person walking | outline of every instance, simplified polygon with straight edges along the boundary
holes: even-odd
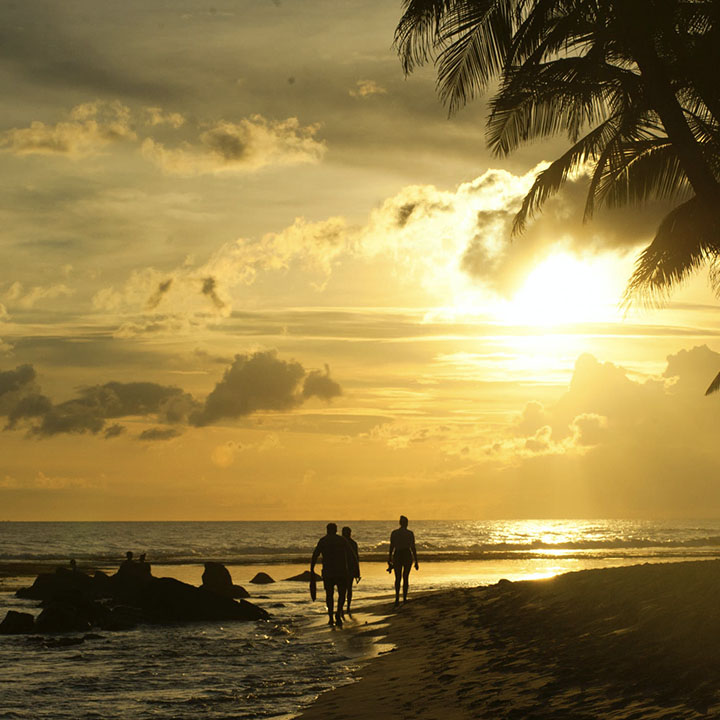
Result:
[[[310,573],[312,578],[317,560],[321,555],[323,567],[322,572],[323,583],[326,594],[326,602],[329,618],[328,625],[342,627],[342,610],[344,605],[348,582],[348,577],[352,563],[353,552],[351,546],[346,539],[337,534],[337,525],[331,522],[326,525],[327,533],[318,542],[313,552],[310,567]],[[338,594],[337,610],[334,614],[334,591],[336,587]]]
[[[400,527],[392,531],[390,538],[390,545],[388,561],[395,573],[395,607],[399,607],[399,594],[402,579],[403,604],[407,599],[409,584],[409,577],[414,560],[414,568],[419,571],[414,533],[408,529],[408,517],[401,515],[399,521]]]
[[[350,545],[353,551],[352,562],[349,573],[346,597],[347,616],[352,617],[351,610],[351,606],[353,594],[353,583],[356,579],[358,583],[361,577],[360,573],[358,543],[351,537],[352,531],[350,527],[346,526],[342,528],[342,535]]]

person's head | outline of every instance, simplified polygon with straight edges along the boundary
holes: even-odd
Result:
[[[142,553],[139,558],[140,562],[145,562],[146,558],[146,553]]]
[[[342,529],[342,536],[346,538],[350,538],[351,536],[351,528],[348,526],[344,526]]]
[[[132,560],[133,558],[133,552],[131,551],[127,551],[126,554],[126,559],[128,560]]]
[[[408,519],[405,515],[401,515],[399,521],[400,526],[404,528],[408,527]]]
[[[332,522],[327,524],[326,528],[328,536],[329,535],[333,535],[337,534],[337,524]]]

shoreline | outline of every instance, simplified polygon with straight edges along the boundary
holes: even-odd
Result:
[[[476,718],[526,720],[593,720],[604,717],[620,720],[678,720],[720,717],[720,560],[676,563],[657,563],[574,572],[544,580],[504,581],[487,587],[454,589],[415,596],[390,617],[381,642],[393,645],[395,649],[361,665],[355,682],[321,694],[315,703],[300,713],[297,720],[365,720],[372,717],[409,717],[425,720]],[[387,607],[379,603],[363,610],[370,613]]]

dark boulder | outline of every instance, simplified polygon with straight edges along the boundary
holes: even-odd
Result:
[[[308,570],[307,570],[299,574],[285,579],[286,581],[303,582],[310,582],[313,578],[317,581],[321,581],[322,577],[316,573],[312,573]]]
[[[243,587],[238,585],[233,585],[233,593],[232,597],[237,599],[250,597],[250,593]]]
[[[144,584],[134,599],[133,605],[143,610],[153,622],[211,621],[234,620],[253,620],[264,619],[269,616],[265,610],[244,600],[237,601],[171,578],[154,578],[149,582]]]
[[[222,563],[212,561],[204,563],[204,571],[202,577],[202,588],[208,591],[224,597],[233,597],[233,585],[230,573]]]
[[[230,573],[222,563],[210,561],[204,564],[205,569],[202,576],[202,589],[209,591],[221,596],[231,598],[246,598],[251,596],[243,587],[233,584]]]
[[[34,618],[32,614],[9,610],[0,625],[0,634],[24,634],[35,632],[34,622]]]
[[[250,581],[251,583],[256,584],[269,584],[275,582],[273,578],[264,572],[258,572]]]
[[[71,603],[58,601],[49,604],[40,614],[35,622],[35,631],[43,633],[84,632],[90,629],[91,623],[87,613]]]
[[[15,595],[20,598],[48,601],[61,600],[90,599],[109,596],[110,588],[107,583],[108,577],[102,573],[95,573],[95,577],[92,578],[83,572],[70,570],[66,568],[58,567],[54,573],[40,573],[31,587],[19,589]]]

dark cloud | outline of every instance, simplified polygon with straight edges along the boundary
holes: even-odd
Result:
[[[172,277],[159,283],[158,287],[151,297],[148,299],[147,306],[148,309],[155,309],[159,304],[164,296],[169,290],[171,288],[173,281]]]
[[[8,423],[5,429],[14,429],[20,420],[27,418],[35,418],[43,416],[52,411],[52,402],[46,396],[39,394],[30,394],[20,399],[9,412],[8,417]]]
[[[223,418],[240,418],[255,412],[265,410],[277,411],[288,410],[301,405],[305,399],[315,396],[330,400],[341,393],[340,386],[330,378],[327,368],[324,374],[313,370],[308,376],[302,365],[295,361],[280,360],[274,350],[246,355],[236,355],[233,363],[206,399],[204,409],[190,417],[194,425],[206,425]]]
[[[417,203],[405,203],[397,209],[396,220],[398,227],[404,227],[407,223],[410,217],[417,206]]]
[[[76,397],[55,406],[49,398],[36,392],[20,392],[34,387],[35,371],[30,365],[22,366],[15,371],[0,372],[0,377],[8,391],[4,399],[12,399],[12,404],[6,402],[0,412],[8,415],[7,429],[14,429],[24,420],[40,419],[30,430],[31,435],[50,436],[62,433],[97,433],[103,430],[108,419],[132,416],[156,416],[160,421],[175,423],[185,422],[190,412],[196,412],[200,405],[189,395],[176,387],[147,382],[126,383],[110,382],[100,385],[81,388]],[[118,425],[107,427],[106,438],[119,434]]]
[[[126,428],[123,426],[118,424],[114,424],[109,426],[105,429],[104,434],[105,439],[110,439],[118,436],[126,432]]]
[[[340,385],[330,377],[328,365],[324,371],[315,370],[308,373],[299,362],[278,360],[275,350],[237,356],[203,404],[181,388],[149,382],[124,383],[115,381],[79,389],[76,397],[56,405],[47,397],[39,393],[35,385],[35,369],[29,365],[19,366],[16,370],[0,372],[0,414],[9,417],[5,430],[14,430],[23,423],[31,435],[47,437],[63,433],[98,433],[103,431],[106,438],[116,437],[126,429],[118,424],[106,425],[109,420],[133,416],[148,418],[171,425],[208,425],[219,419],[242,417],[261,410],[289,410],[300,405],[312,396],[328,401],[342,393]],[[167,439],[181,433],[175,428],[156,428],[145,432],[140,439]]]
[[[31,434],[46,437],[66,433],[78,434],[87,432],[96,434],[103,429],[105,422],[97,407],[82,400],[71,400],[52,407],[48,412],[43,415],[40,423],[31,429]]]
[[[11,392],[17,392],[34,381],[36,376],[34,368],[29,363],[18,367],[14,370],[4,371],[0,372],[0,397]]]
[[[225,373],[223,378],[206,398],[204,410],[194,416],[194,424],[205,425],[222,418],[238,418],[260,410],[287,410],[299,405],[298,385],[305,375],[305,369],[295,361],[285,361],[278,359],[275,351],[255,352],[251,355],[236,355],[232,365]]]
[[[172,399],[182,395],[183,391],[179,388],[172,386],[165,386],[149,382],[136,382],[130,383],[110,382],[103,385],[94,386],[82,389],[78,401],[90,407],[95,407],[99,415],[105,418],[114,418],[135,415],[146,415],[159,412]]]
[[[34,368],[28,364],[18,366],[15,370],[0,371],[0,415],[9,414],[23,398],[31,394],[37,393],[37,389],[35,381],[36,375]]]
[[[342,395],[341,386],[330,377],[329,367],[326,364],[324,372],[316,370],[310,372],[305,379],[303,386],[303,397],[308,398],[313,397],[317,397],[328,401],[335,397]]]
[[[221,309],[225,308],[226,306],[225,302],[219,297],[216,290],[217,286],[216,278],[210,276],[203,279],[201,291],[203,295],[211,299],[216,308]]]
[[[174,428],[166,428],[154,427],[156,428],[151,428],[144,431],[138,436],[138,439],[144,441],[163,441],[172,439],[181,435],[181,431]]]

